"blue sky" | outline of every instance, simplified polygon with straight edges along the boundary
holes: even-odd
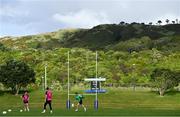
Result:
[[[173,20],[180,19],[180,0],[0,0],[0,36],[19,36],[24,35],[35,34],[54,31],[61,29],[68,28],[91,28],[96,25],[100,24],[119,23],[120,21],[131,22],[146,22],[144,23],[153,22],[157,22],[157,20],[162,20],[163,22],[167,19]]]

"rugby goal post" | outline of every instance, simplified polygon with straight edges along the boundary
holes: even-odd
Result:
[[[98,81],[100,83],[102,81],[106,81],[106,79],[104,78],[99,77],[98,79],[98,73],[97,75],[98,71],[97,73],[98,69],[98,55],[96,50],[96,78],[89,78],[83,79],[86,81],[95,82],[95,86],[94,84],[95,88],[95,94],[82,94],[85,95],[94,95],[95,96],[94,107],[95,110],[98,110],[98,91],[97,86],[98,88]],[[68,53],[67,60],[68,58],[67,64],[68,62],[67,67],[67,69],[68,83],[67,82],[68,88],[67,86],[68,92],[68,97],[67,95],[68,99],[66,102],[66,108],[69,109],[71,108],[70,95],[76,95],[74,94],[70,94],[70,80],[69,75],[70,77],[69,66],[70,62],[69,61],[69,50],[68,52],[67,55]]]

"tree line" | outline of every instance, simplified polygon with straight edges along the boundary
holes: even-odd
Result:
[[[0,81],[5,87],[10,88],[17,94],[21,87],[25,87],[34,82],[37,87],[41,87],[42,81],[44,74],[44,67],[47,62],[47,78],[49,83],[54,83],[59,82],[62,84],[67,84],[67,52],[70,51],[70,73],[71,83],[76,84],[83,82],[85,78],[95,77],[96,72],[95,71],[95,51],[87,49],[79,48],[59,48],[52,50],[41,50],[29,49],[24,51],[18,50],[14,50],[0,51]],[[160,95],[164,95],[166,91],[178,85],[180,77],[180,53],[178,52],[170,53],[162,52],[154,48],[150,50],[145,50],[137,52],[135,51],[129,52],[109,50],[107,51],[98,50],[98,76],[107,78],[106,84],[116,83],[122,86],[126,84],[130,84],[133,86],[140,84],[144,84],[150,87],[154,87],[158,88]]]

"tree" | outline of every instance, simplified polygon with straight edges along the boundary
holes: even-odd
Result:
[[[168,24],[169,23],[169,19],[166,19],[166,23]]]
[[[149,25],[152,25],[154,23],[150,22],[149,21]]]
[[[176,19],[176,23],[178,24],[178,19]]]
[[[172,21],[173,24],[175,24],[175,21]]]
[[[164,96],[165,91],[167,91],[169,89],[173,88],[178,85],[180,76],[180,72],[175,72],[168,69],[160,68],[156,68],[151,75],[151,80],[155,85],[155,87],[157,87],[159,91],[160,96]]]
[[[122,21],[118,24],[123,25],[126,23],[123,21]]]
[[[160,20],[159,19],[157,23],[160,25],[161,25],[162,21]]]
[[[35,83],[35,73],[33,69],[31,68],[25,63],[21,61],[11,60],[7,60],[5,64],[0,66],[0,82],[5,86],[8,88],[11,88],[14,94],[15,92],[16,96],[18,94],[20,89],[22,88],[20,87],[25,87],[29,84],[31,83]]]
[[[0,43],[0,51],[8,51],[9,49],[8,48],[3,45],[5,44]]]

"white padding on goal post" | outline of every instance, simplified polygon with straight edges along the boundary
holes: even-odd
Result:
[[[86,81],[106,81],[106,78],[85,78],[87,79],[83,79]]]
[[[83,95],[97,95],[95,94],[80,94]],[[78,95],[76,94],[68,94],[71,95]]]

